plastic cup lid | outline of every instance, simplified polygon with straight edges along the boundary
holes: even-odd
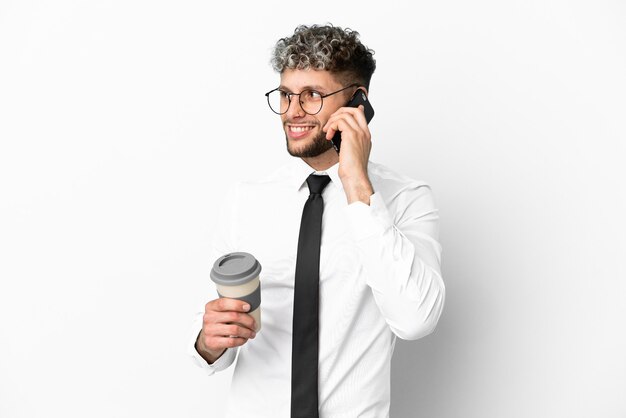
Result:
[[[259,276],[261,270],[261,266],[254,256],[245,252],[234,252],[222,256],[216,260],[211,271],[210,276],[215,283],[228,286],[235,286],[244,284]]]

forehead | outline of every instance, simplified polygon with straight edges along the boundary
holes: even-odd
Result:
[[[312,88],[324,91],[329,91],[340,88],[342,87],[334,75],[330,72],[326,70],[318,70],[310,69],[304,70],[290,69],[286,69],[281,73],[280,80],[281,86],[292,91],[299,91],[305,88]]]

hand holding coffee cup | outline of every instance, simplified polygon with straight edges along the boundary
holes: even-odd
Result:
[[[206,361],[212,363],[223,354],[226,348],[231,348],[243,345],[251,338],[256,336],[255,328],[256,326],[254,318],[247,313],[246,307],[247,303],[239,300],[227,298],[219,298],[208,302],[205,306],[205,312],[203,318],[203,326],[196,342],[196,349]]]
[[[203,326],[196,344],[197,350],[210,364],[222,355],[226,348],[241,346],[247,342],[249,338],[254,338],[261,325],[260,318],[260,286],[259,275],[261,267],[257,260],[250,254],[241,252],[228,254],[221,257],[215,262],[211,274],[211,279],[215,282],[220,298],[211,301],[205,305],[205,313],[203,319]]]
[[[261,296],[259,275],[261,271],[261,266],[254,256],[245,252],[234,252],[223,256],[217,259],[214,264],[210,274],[211,278],[216,284],[217,291],[220,297],[224,297],[231,298],[246,302],[250,305],[250,315],[256,320],[256,327],[255,331],[259,331],[261,326],[260,311]]]

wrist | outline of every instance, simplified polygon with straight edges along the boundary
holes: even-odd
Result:
[[[362,202],[368,205],[370,204],[370,197],[375,193],[371,184],[368,178],[357,181],[346,181],[344,184],[344,189],[347,198],[348,204],[351,204],[358,201]]]
[[[200,333],[195,343],[195,349],[197,352],[207,363],[212,364],[223,355],[226,350],[225,348],[220,350],[212,350],[204,346],[201,340],[201,333]]]

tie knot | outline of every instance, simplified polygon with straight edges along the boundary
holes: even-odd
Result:
[[[324,189],[330,181],[330,177],[327,175],[318,175],[312,174],[306,180],[309,188],[310,194],[321,194]]]

